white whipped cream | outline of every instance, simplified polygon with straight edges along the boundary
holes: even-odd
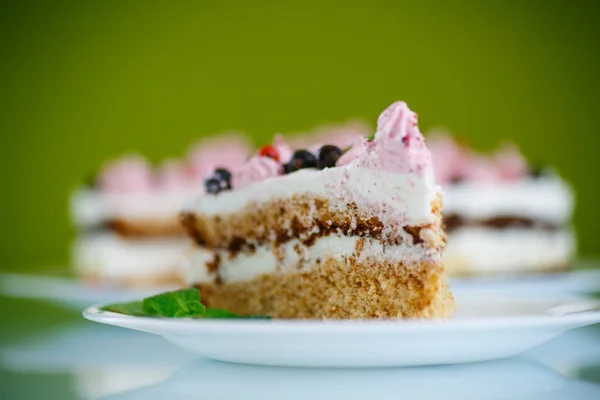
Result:
[[[572,215],[574,204],[574,195],[570,187],[558,177],[547,177],[535,179],[531,178],[510,182],[496,182],[488,184],[482,183],[463,182],[458,184],[444,186],[444,215],[450,215],[455,214],[467,220],[482,220],[502,216],[514,216],[543,221],[559,226],[569,222]]]
[[[348,202],[354,202],[362,211],[374,215],[389,208],[388,219],[393,219],[395,224],[419,225],[431,222],[434,217],[431,211],[431,202],[439,192],[439,188],[434,184],[431,170],[421,175],[414,173],[395,173],[374,169],[356,168],[352,163],[347,166],[322,170],[310,169],[300,170],[291,174],[264,180],[249,186],[231,191],[226,191],[214,196],[203,196],[192,211],[204,216],[232,214],[243,210],[253,203],[266,203],[296,195],[304,195],[317,196],[329,200],[332,206],[341,211],[346,210]]]
[[[149,221],[156,221],[177,219],[185,204],[198,197],[203,191],[202,186],[194,189],[174,190],[125,194],[108,193],[84,188],[77,189],[71,196],[70,202],[72,219],[77,227],[83,228],[95,226],[112,219],[119,219]]]
[[[141,278],[162,277],[176,274],[182,261],[184,251],[191,246],[188,238],[139,239],[131,240],[124,239],[115,234],[104,232],[104,233],[85,235],[77,238],[72,247],[72,261],[77,272],[82,275],[93,275],[110,279],[129,278]]]
[[[293,240],[283,244],[279,250],[284,254],[283,261],[277,258],[271,246],[259,246],[254,253],[240,253],[231,259],[226,251],[220,251],[220,262],[218,272],[222,282],[228,283],[233,282],[248,281],[260,275],[278,272],[299,272],[306,271],[309,266],[313,265],[316,259],[332,258],[338,260],[346,261],[348,257],[354,255],[357,242],[361,238],[355,237],[331,235],[316,240],[314,244],[308,247],[300,245],[299,240]],[[357,258],[358,262],[370,259],[375,259],[379,261],[421,261],[424,253],[419,247],[405,245],[383,246],[380,241],[365,238],[362,250]],[[205,250],[198,248],[193,251],[197,254],[190,254],[185,268],[189,271],[197,271],[185,275],[186,283],[211,282],[215,277],[207,273]],[[296,250],[298,245],[302,249],[300,255]]]
[[[520,228],[498,229],[493,229],[482,227],[464,227],[456,230],[450,236],[443,256],[447,271],[452,274],[457,273],[474,273],[478,274],[495,273],[522,273],[528,271],[540,271],[560,267],[567,266],[575,253],[576,241],[572,229],[566,229],[557,231]]]

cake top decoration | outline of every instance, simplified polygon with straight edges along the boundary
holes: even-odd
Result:
[[[249,185],[254,182],[263,180],[267,178],[277,176],[283,174],[283,166],[275,159],[269,156],[263,156],[257,155],[252,157],[237,170],[232,176],[231,185],[236,188],[241,188]]]
[[[513,144],[507,143],[490,155],[484,155],[453,139],[450,135],[443,133],[434,133],[429,136],[428,142],[433,158],[433,163],[436,179],[440,184],[458,182],[463,180],[476,183],[485,183],[508,182],[522,179],[530,174],[530,168],[525,158]]]
[[[103,191],[114,193],[144,193],[152,190],[154,185],[154,180],[152,168],[145,159],[138,155],[128,155],[105,165],[102,169],[97,180],[99,188]]]
[[[374,139],[363,142],[362,151],[355,161],[358,167],[383,169],[390,172],[399,173],[415,172],[420,173],[431,165],[431,155],[425,144],[424,139],[418,128],[417,114],[411,111],[405,102],[399,101],[389,106],[378,118],[378,124]],[[348,162],[346,157],[342,162]]]

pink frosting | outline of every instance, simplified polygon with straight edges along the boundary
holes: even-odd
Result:
[[[140,156],[134,155],[130,155],[106,164],[99,173],[98,180],[100,189],[107,192],[118,193],[131,194],[148,192],[152,190],[154,186],[153,172],[147,161]]]
[[[157,173],[157,182],[158,188],[168,190],[173,189],[175,190],[188,188],[191,186],[203,187],[203,180],[196,174],[191,164],[173,160],[164,163],[159,169]]]
[[[498,166],[503,180],[518,180],[529,173],[528,163],[515,145],[510,144],[506,144],[498,150],[493,157],[495,162]]]
[[[448,135],[435,134],[428,139],[428,144],[433,156],[433,163],[437,181],[442,184],[452,182],[456,180],[465,180],[480,183],[491,183],[521,179],[528,174],[528,165],[525,159],[514,145],[505,145],[492,155],[488,156],[482,155],[463,145],[459,144]]]
[[[277,151],[279,155],[279,161],[282,163],[286,163],[290,160],[293,153],[291,149],[287,144],[281,134],[279,134],[274,136],[273,142],[273,146]]]
[[[252,147],[244,136],[240,134],[232,133],[213,138],[205,139],[192,148],[188,156],[189,160],[194,172],[201,177],[206,177],[212,173],[216,168],[221,167],[228,169],[233,169],[244,163],[252,152]]]
[[[459,144],[449,135],[445,133],[435,133],[428,136],[427,140],[427,144],[432,156],[432,161],[436,177],[439,182],[450,182],[456,179],[463,177],[470,167],[469,160],[471,153],[469,149]]]
[[[468,167],[459,178],[469,181],[479,183],[484,183],[497,182],[501,180],[501,171],[497,164],[493,162],[493,160],[483,156],[472,154],[468,161]]]
[[[397,101],[390,106],[378,117],[378,125],[375,138],[372,142],[367,141],[363,147],[363,152],[356,161],[358,167],[376,168],[395,173],[421,172],[431,165],[431,155],[425,144],[424,139],[418,128],[417,114],[411,111],[405,102]]]
[[[242,188],[249,185],[254,182],[260,181],[268,178],[280,175],[283,173],[283,169],[282,165],[272,158],[264,156],[255,156],[251,158],[237,170],[233,174],[231,183],[233,188]]]
[[[338,159],[336,163],[336,167],[344,166],[350,163],[359,157],[362,152],[365,145],[364,143],[367,139],[362,136],[356,136],[352,144],[352,147],[348,150]]]

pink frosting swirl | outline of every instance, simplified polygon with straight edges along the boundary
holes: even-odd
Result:
[[[473,154],[469,159],[469,165],[460,178],[471,182],[480,183],[487,183],[502,181],[501,171],[497,164],[488,158],[480,155]]]
[[[211,174],[215,168],[221,167],[229,169],[235,168],[242,164],[252,152],[252,148],[245,136],[235,133],[231,133],[208,139],[203,140],[193,147],[188,156],[189,161],[195,173],[202,178]]]
[[[506,144],[496,152],[493,158],[500,171],[501,178],[504,180],[516,180],[521,178],[529,173],[529,167],[527,162],[514,144]]]
[[[195,186],[202,187],[203,185],[202,179],[196,174],[190,164],[174,160],[170,160],[162,164],[157,173],[157,182],[158,188],[168,190],[172,189],[174,190],[183,189]]]
[[[274,136],[273,142],[273,146],[277,151],[279,155],[279,161],[282,163],[286,163],[290,160],[293,153],[291,149],[285,141],[282,135],[279,134]]]
[[[154,181],[153,172],[150,166],[145,159],[140,156],[134,155],[130,155],[109,163],[104,166],[100,172],[98,179],[100,190],[113,193],[130,194],[143,193],[151,191],[154,187]]]
[[[365,142],[364,151],[356,161],[358,167],[376,168],[395,173],[422,172],[431,165],[431,155],[425,144],[424,139],[418,128],[417,114],[411,111],[405,102],[397,101],[390,106],[379,116],[377,131],[373,142]]]
[[[264,156],[254,156],[243,165],[233,174],[231,183],[233,188],[243,188],[255,182],[268,178],[280,175],[283,173],[283,169],[282,165],[272,158]]]
[[[528,174],[528,163],[515,146],[510,144],[505,145],[492,155],[483,155],[453,140],[450,135],[434,135],[429,138],[428,143],[433,156],[433,163],[437,181],[442,184],[452,182],[456,180],[464,180],[477,183],[494,183],[504,181],[511,181],[521,179]]]
[[[427,144],[432,156],[432,162],[436,178],[439,183],[445,183],[454,181],[463,177],[470,167],[469,165],[470,151],[465,147],[459,144],[449,135],[445,133],[436,133],[428,135]]]
[[[349,164],[360,156],[362,152],[364,147],[364,143],[367,139],[362,136],[356,136],[353,143],[352,142],[352,147],[348,150],[338,159],[336,163],[336,167],[344,166]]]

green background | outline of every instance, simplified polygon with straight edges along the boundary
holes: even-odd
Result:
[[[591,1],[417,1],[319,2],[303,1],[271,3],[254,2],[20,1],[2,1],[0,8],[0,176],[2,180],[0,266],[9,270],[51,268],[68,263],[68,243],[73,233],[68,220],[67,199],[70,190],[105,159],[136,149],[155,160],[178,155],[196,138],[228,129],[248,131],[257,144],[267,142],[275,131],[303,131],[323,122],[362,117],[374,124],[378,113],[394,100],[403,99],[419,114],[422,130],[443,124],[482,150],[490,149],[506,138],[512,138],[531,160],[552,164],[576,187],[578,202],[575,220],[582,255],[600,255],[596,234],[600,138],[598,134],[600,50],[599,8]]]

